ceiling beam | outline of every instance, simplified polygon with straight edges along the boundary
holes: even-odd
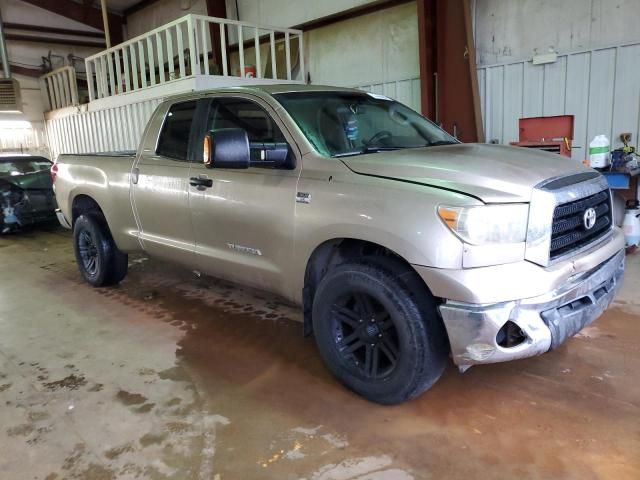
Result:
[[[11,69],[12,73],[27,76],[34,78],[38,78],[44,74],[44,73],[41,69],[31,68],[20,65],[18,65],[11,63]]]
[[[50,27],[49,26],[35,25],[16,23],[4,22],[5,29],[40,32],[41,33],[48,33],[64,35],[69,35],[104,39],[104,35],[103,32],[98,32],[70,29]]]
[[[100,41],[91,41],[76,39],[67,39],[59,37],[50,37],[30,35],[26,35],[7,33],[5,36],[7,40],[14,41],[22,41],[38,43],[53,44],[84,47],[94,47],[100,49],[104,49],[106,46],[104,40]]]
[[[290,28],[308,31],[328,26],[340,22],[365,15],[378,12],[385,9],[411,2],[412,0],[377,0],[358,7],[356,7],[333,14],[296,25]]]
[[[123,14],[126,17],[143,9],[154,4],[160,0],[142,0],[124,10]]]
[[[11,69],[12,73],[20,75],[27,76],[33,78],[38,78],[42,76],[46,73],[43,69],[31,68],[11,63]],[[87,80],[81,77],[76,78],[77,83],[81,86],[86,86]]]
[[[101,9],[85,4],[75,2],[71,0],[22,0],[22,1],[92,27],[103,32],[103,25]],[[108,22],[112,38],[114,44],[121,43],[123,39],[122,31],[123,17],[112,13],[108,13]]]

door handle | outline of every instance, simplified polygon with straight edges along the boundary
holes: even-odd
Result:
[[[138,169],[137,167],[132,169],[132,182],[133,184],[137,184],[139,179],[139,167]]]
[[[191,186],[198,187],[211,188],[213,185],[213,180],[208,178],[192,177],[191,176],[189,183]]]

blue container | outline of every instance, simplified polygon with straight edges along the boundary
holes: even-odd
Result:
[[[624,173],[614,172],[601,172],[606,178],[610,188],[613,189],[628,189],[630,184],[630,176]]]

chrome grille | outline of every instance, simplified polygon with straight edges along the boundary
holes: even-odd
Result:
[[[612,212],[609,191],[605,190],[584,198],[559,205],[554,208],[550,252],[550,260],[554,259],[579,249],[597,240],[608,232],[612,224]],[[596,221],[592,229],[587,229],[584,224],[584,215],[588,208],[593,208],[596,213]]]

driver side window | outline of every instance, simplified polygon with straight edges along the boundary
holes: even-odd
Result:
[[[246,99],[230,97],[215,98],[212,104],[208,120],[207,131],[228,128],[240,128],[246,131],[250,146],[250,155],[252,166],[260,166],[259,162],[263,160],[265,150],[276,148],[289,148],[289,163],[293,163],[293,156],[286,139],[277,125],[266,111],[259,105]]]

